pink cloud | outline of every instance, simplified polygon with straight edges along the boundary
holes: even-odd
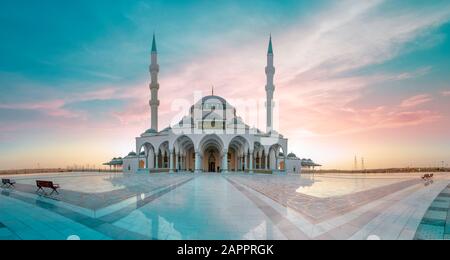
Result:
[[[61,99],[56,99],[54,100],[40,101],[24,103],[4,104],[0,104],[0,108],[7,109],[14,109],[33,110],[37,110],[51,116],[58,117],[73,118],[79,116],[73,112],[63,108],[65,101]]]
[[[447,96],[445,97],[450,96],[450,90],[446,91],[443,91],[441,92],[443,96]]]
[[[417,95],[406,99],[401,102],[400,106],[404,108],[410,107],[414,107],[428,102],[432,100],[432,98],[430,95],[426,94],[420,94],[422,95]]]

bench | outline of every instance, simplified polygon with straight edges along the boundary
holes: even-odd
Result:
[[[13,180],[9,179],[2,179],[2,188],[3,186],[10,187],[14,187],[14,183],[15,184],[17,183]]]
[[[434,175],[435,174],[424,174],[424,176],[420,178],[422,178],[424,180],[432,179]]]
[[[55,191],[58,195],[60,193],[56,190],[61,187],[57,184],[55,184],[51,181],[46,181],[36,180],[36,186],[39,188],[35,191],[38,192],[41,190],[45,195],[45,191],[44,188],[48,188],[53,190],[52,191],[50,194],[51,196]]]

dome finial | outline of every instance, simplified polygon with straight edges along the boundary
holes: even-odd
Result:
[[[214,95],[214,85],[212,85],[211,94],[213,97]]]

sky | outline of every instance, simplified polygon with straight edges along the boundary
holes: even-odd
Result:
[[[194,104],[193,92],[200,91],[206,95],[214,84],[215,94],[230,100],[265,99],[265,68],[268,39],[272,34],[275,72],[275,99],[278,121],[277,130],[289,139],[289,151],[302,158],[310,158],[328,169],[353,169],[355,155],[359,164],[362,157],[367,168],[418,166],[436,166],[450,163],[450,1],[387,1],[382,0],[350,1],[253,0],[243,1],[120,1],[95,0],[61,1],[3,0],[0,11],[0,169],[94,165],[99,166],[113,157],[124,156],[134,148],[135,137],[150,127],[149,90],[149,67],[152,33],[156,33],[159,68],[160,129],[185,112],[174,106],[174,100],[187,100]]]

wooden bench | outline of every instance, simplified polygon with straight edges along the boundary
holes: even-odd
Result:
[[[36,186],[39,188],[35,191],[37,192],[41,190],[45,195],[45,191],[44,188],[48,188],[53,190],[52,191],[50,194],[51,196],[55,191],[58,195],[60,193],[56,190],[61,187],[57,184],[55,184],[51,181],[46,181],[36,180]]]
[[[2,179],[2,188],[3,186],[10,187],[14,187],[14,183],[15,184],[17,183],[13,180],[9,179]]]

